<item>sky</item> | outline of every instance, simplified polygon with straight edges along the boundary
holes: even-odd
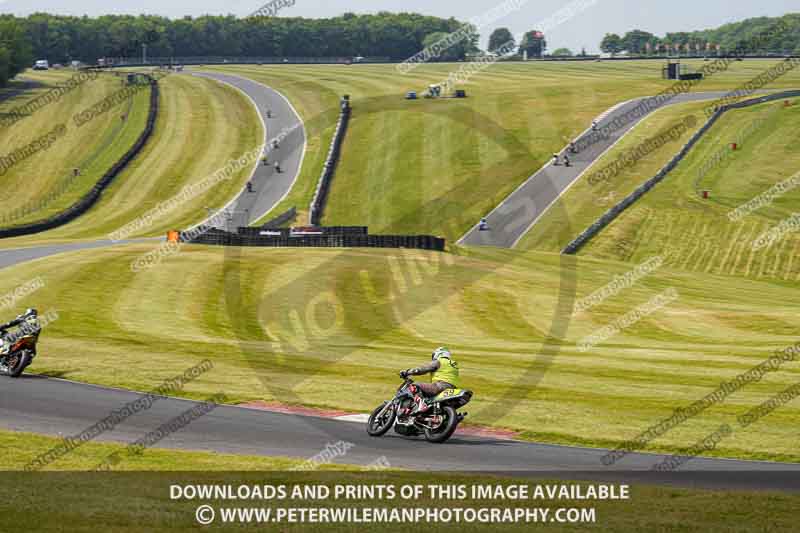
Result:
[[[590,52],[596,52],[604,34],[608,32],[623,34],[632,29],[639,29],[662,35],[667,32],[701,30],[752,17],[781,15],[800,12],[800,0],[578,0],[295,0],[295,4],[281,9],[276,16],[329,17],[347,12],[374,13],[379,11],[414,12],[446,18],[451,16],[464,21],[489,13],[505,1],[514,2],[519,8],[506,14],[503,18],[489,17],[492,22],[480,28],[483,45],[495,27],[507,27],[516,35],[532,29],[541,29],[542,23],[555,13],[576,1],[593,4],[563,22],[546,30],[549,51],[564,46],[578,53],[583,46]],[[207,14],[247,16],[270,0],[117,0],[113,2],[106,0],[0,0],[0,12],[24,15],[39,11],[60,14],[95,16],[105,14],[156,14],[174,18]]]

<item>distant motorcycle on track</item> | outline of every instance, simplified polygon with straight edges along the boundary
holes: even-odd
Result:
[[[367,429],[368,434],[375,437],[383,436],[393,425],[396,433],[405,436],[417,436],[423,434],[429,443],[442,443],[448,440],[456,430],[459,423],[466,417],[468,413],[458,413],[457,410],[467,404],[471,399],[473,392],[465,389],[451,388],[443,391],[435,397],[424,399],[431,406],[428,410],[419,414],[414,413],[415,404],[414,381],[406,377],[393,399],[385,402],[374,410],[368,420]]]
[[[24,314],[20,315],[13,320],[0,326],[0,374],[14,378],[21,376],[24,371],[31,363],[36,354],[36,347],[41,330],[41,326],[37,311],[29,308]],[[18,328],[11,333],[7,331],[12,328]]]

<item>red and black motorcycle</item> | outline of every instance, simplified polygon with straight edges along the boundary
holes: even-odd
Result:
[[[36,354],[36,347],[41,330],[41,326],[37,311],[29,308],[25,313],[11,321],[0,326],[0,374],[14,378],[19,377],[31,363]],[[12,328],[16,328],[13,332],[8,332]]]
[[[416,389],[412,380],[405,376],[404,382],[399,388],[392,400],[386,401],[373,411],[367,422],[367,431],[370,436],[378,437],[383,436],[393,425],[396,433],[411,437],[423,434],[426,440],[432,443],[442,443],[448,440],[456,430],[458,425],[468,414],[456,411],[471,401],[473,391],[457,388],[445,390],[436,396],[424,400],[431,406],[426,412],[414,415],[414,410]]]

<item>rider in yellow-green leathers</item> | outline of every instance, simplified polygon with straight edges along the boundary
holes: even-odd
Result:
[[[432,374],[430,383],[419,383],[414,385],[416,388],[415,393],[422,392],[415,397],[416,405],[415,410],[410,414],[418,414],[426,412],[430,407],[424,400],[424,396],[433,397],[448,389],[460,387],[459,367],[448,348],[439,347],[432,354],[432,362],[428,365],[403,371],[399,374],[404,378],[410,375],[417,375]]]

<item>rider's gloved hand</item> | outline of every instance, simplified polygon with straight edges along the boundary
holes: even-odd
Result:
[[[408,377],[409,373],[409,370],[404,370],[399,373],[400,377],[404,379]]]

